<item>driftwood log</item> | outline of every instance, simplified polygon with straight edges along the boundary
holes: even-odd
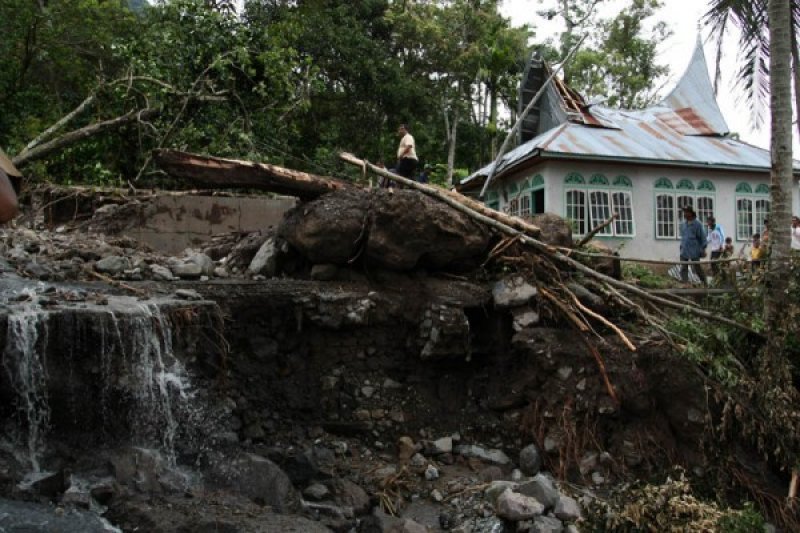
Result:
[[[269,164],[221,158],[171,150],[157,150],[152,157],[159,167],[170,175],[192,181],[209,188],[241,188],[254,189],[295,196],[305,200],[312,199],[332,191],[356,187],[354,184],[331,177],[316,175]]]

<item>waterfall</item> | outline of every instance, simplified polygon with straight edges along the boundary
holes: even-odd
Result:
[[[47,343],[47,329],[46,314],[35,308],[27,308],[21,312],[8,315],[6,343],[3,355],[3,364],[19,400],[18,410],[22,413],[27,424],[27,436],[26,440],[28,457],[35,473],[40,471],[39,456],[43,450],[44,438],[50,422],[50,409],[47,390],[47,372],[45,358]]]
[[[176,457],[175,450],[175,443],[180,427],[179,415],[183,415],[189,412],[190,386],[189,376],[184,366],[173,354],[172,329],[158,306],[139,303],[135,314],[130,319],[130,338],[126,343],[127,360],[134,378],[136,433],[139,438],[160,440],[159,445],[165,453],[169,462],[174,465]]]
[[[90,306],[86,309],[41,309],[34,294],[29,302],[8,305],[6,341],[1,361],[14,391],[22,438],[32,470],[39,473],[48,430],[62,421],[51,419],[52,378],[58,379],[59,375],[48,376],[47,358],[51,357],[52,372],[58,372],[66,366],[65,375],[69,381],[70,401],[79,394],[91,394],[102,429],[129,427],[132,444],[160,449],[173,467],[177,460],[176,441],[187,433],[187,428],[201,412],[190,404],[194,397],[188,371],[173,352],[173,329],[171,321],[161,310],[172,302],[145,303],[129,297],[111,296],[107,306]],[[96,368],[97,377],[77,391],[73,384],[74,369]],[[49,329],[58,326],[59,344],[48,342]],[[80,426],[81,413],[71,408],[73,425]],[[126,436],[112,430],[108,434],[113,440]],[[127,417],[120,426],[121,407]],[[92,413],[84,413],[88,422]]]

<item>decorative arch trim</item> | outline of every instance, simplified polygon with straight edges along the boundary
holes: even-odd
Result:
[[[745,193],[752,194],[752,189],[750,185],[746,183],[742,182],[737,185],[735,189],[736,193]]]
[[[755,194],[770,194],[770,190],[769,185],[763,184],[759,184],[756,188],[755,190]]]
[[[676,187],[676,189],[681,190],[694,190],[695,188],[693,184],[690,180],[686,179],[681,179],[678,183]]]
[[[609,186],[609,182],[605,175],[598,173],[592,175],[589,181],[589,185],[605,186]]]
[[[627,176],[621,175],[615,178],[613,184],[616,187],[625,187],[629,188],[632,187],[632,182]]]
[[[658,189],[673,189],[673,187],[672,183],[668,178],[662,177],[657,180],[655,184],[655,188]]]
[[[711,181],[707,180],[701,180],[698,185],[697,190],[704,191],[716,191],[715,187]]]
[[[565,184],[577,184],[584,185],[585,181],[582,175],[578,173],[572,172],[567,175],[565,179]]]

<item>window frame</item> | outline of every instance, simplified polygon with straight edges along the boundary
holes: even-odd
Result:
[[[683,217],[683,209],[687,204],[696,211],[698,219],[704,222],[708,216],[715,216],[714,211],[716,207],[716,188],[711,180],[705,179],[699,181],[696,186],[689,178],[681,178],[678,182],[677,186],[673,186],[671,179],[664,177],[659,177],[653,186],[654,192],[654,239],[659,240],[680,240]],[[663,207],[659,205],[659,197],[670,198],[670,207]],[[659,214],[666,213],[668,208],[672,210],[671,220],[666,221],[661,218]],[[671,235],[667,235],[662,231],[672,224]],[[706,207],[700,208],[701,203],[710,203],[710,209]]]
[[[767,217],[771,210],[771,199],[769,193],[769,185],[761,183],[753,187],[748,182],[741,182],[737,184],[735,191],[735,204],[736,238],[737,242],[747,242],[752,239],[752,235],[756,233],[763,234],[764,228],[763,220]],[[742,217],[742,211],[740,208],[740,202],[749,202],[749,211]],[[759,204],[766,204],[766,208],[759,208]],[[745,232],[741,231],[743,225],[748,230]]]
[[[593,173],[587,182],[580,173],[570,172],[564,179],[564,206],[563,211],[565,218],[573,222],[574,234],[578,236],[585,235],[594,228],[607,220],[614,213],[624,212],[627,216],[623,219],[618,218],[611,224],[596,234],[596,237],[629,239],[636,237],[635,213],[633,207],[633,189],[631,180],[627,176],[617,175],[612,182],[602,173]],[[571,193],[578,193],[583,195],[582,215],[580,221],[572,216],[581,204],[570,199]],[[624,199],[621,208],[617,208],[618,199]],[[620,231],[623,227],[631,231]],[[585,228],[581,232],[581,224]]]

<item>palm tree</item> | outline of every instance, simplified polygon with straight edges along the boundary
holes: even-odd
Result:
[[[771,178],[771,204],[770,225],[773,229],[770,235],[771,253],[768,289],[765,302],[765,317],[768,330],[772,333],[767,358],[775,362],[780,353],[784,336],[778,333],[785,331],[780,320],[786,308],[789,279],[790,236],[787,230],[791,222],[791,194],[793,185],[792,164],[792,72],[794,76],[796,112],[800,113],[800,57],[797,35],[800,25],[800,0],[711,0],[711,6],[704,19],[717,37],[719,47],[728,24],[735,24],[741,32],[740,43],[743,65],[738,74],[739,82],[745,84],[752,109],[759,110],[761,102],[770,96],[772,173]]]
[[[753,122],[756,127],[761,126],[764,116],[763,112],[769,93],[769,71],[770,41],[768,27],[768,0],[710,0],[710,6],[704,17],[704,21],[711,30],[717,41],[715,92],[718,88],[721,73],[720,68],[722,44],[727,30],[731,24],[740,30],[739,45],[741,52],[741,66],[737,75],[738,82],[745,90],[746,98],[752,110]],[[797,36],[800,31],[800,0],[790,0],[791,17],[785,19],[791,23],[791,44],[792,70],[795,86],[800,88],[800,53]],[[800,93],[795,92],[795,108],[800,114]],[[798,121],[798,131],[800,131],[800,121]]]

